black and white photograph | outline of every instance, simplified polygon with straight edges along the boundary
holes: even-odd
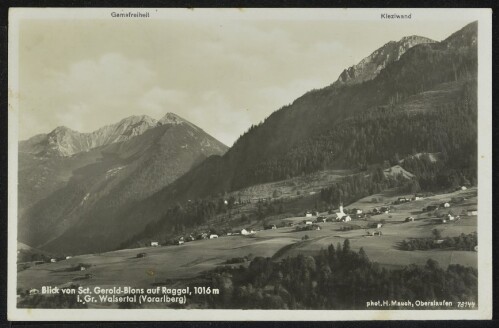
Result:
[[[9,14],[9,123],[8,320],[274,320],[391,320],[432,319],[490,319],[492,315],[492,177],[491,9],[293,9],[13,8]]]

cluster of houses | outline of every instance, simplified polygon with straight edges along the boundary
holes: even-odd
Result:
[[[172,244],[178,245],[182,245],[187,242],[198,240],[216,239],[220,237],[227,236],[238,236],[236,235],[248,236],[255,235],[258,230],[248,229],[244,228],[239,231],[232,232],[228,232],[225,234],[205,233],[207,232],[200,233],[196,239],[192,234],[187,237],[182,236],[176,239]],[[150,247],[158,247],[162,245],[157,241],[150,241]],[[276,229],[276,225],[272,225],[271,229]]]
[[[373,208],[370,212],[371,215],[375,215],[386,214],[390,213],[390,209],[391,210],[389,206],[384,206],[379,208],[377,207]]]

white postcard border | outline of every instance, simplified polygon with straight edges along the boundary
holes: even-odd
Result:
[[[8,127],[8,276],[7,319],[14,321],[155,321],[165,320],[196,321],[216,320],[223,321],[258,321],[262,320],[279,321],[377,320],[482,319],[491,319],[492,315],[492,140],[492,9],[450,9],[446,8],[432,9],[391,8],[379,9],[207,9],[101,8],[11,8],[9,15]],[[465,18],[471,21],[478,20],[478,132],[478,205],[480,213],[477,230],[480,237],[480,246],[478,254],[478,269],[479,307],[475,310],[278,310],[205,310],[95,309],[76,310],[72,309],[17,309],[16,301],[17,272],[16,268],[17,232],[18,132],[19,88],[18,70],[19,66],[19,24],[22,19],[112,19],[110,13],[114,12],[149,11],[152,19],[324,19],[349,20],[378,20],[380,13],[387,12],[413,13],[419,20],[439,20]]]

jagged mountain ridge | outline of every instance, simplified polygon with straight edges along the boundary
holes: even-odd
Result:
[[[365,81],[371,80],[377,76],[381,70],[385,68],[390,62],[398,61],[403,54],[409,49],[419,44],[434,43],[435,41],[425,37],[413,35],[413,36],[404,37],[398,41],[390,41],[380,48],[376,50],[370,55],[366,57],[357,64],[346,69],[341,73],[334,85],[350,85],[364,82]]]
[[[125,118],[114,124],[107,125],[89,133],[82,133],[63,126],[59,126],[49,133],[37,135],[25,141],[21,141],[19,146],[20,152],[42,155],[47,155],[70,156],[83,151],[89,151],[90,149],[114,143],[125,141],[142,134],[146,131],[157,126],[167,124],[191,124],[174,113],[167,113],[163,118],[157,120],[146,115],[132,116]]]
[[[167,185],[210,156],[223,154],[227,147],[198,127],[174,114],[167,114],[162,123],[124,141],[110,143],[68,156],[41,157],[30,154],[22,154],[19,184],[19,223],[19,240],[33,247],[42,246],[66,231],[70,227],[78,226],[81,220],[93,221],[85,217],[89,212],[109,213],[129,202],[143,199]],[[59,180],[52,185],[48,182]]]

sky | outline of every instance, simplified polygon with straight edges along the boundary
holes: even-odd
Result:
[[[273,112],[310,90],[324,87],[334,82],[345,68],[355,64],[387,42],[411,35],[420,35],[439,41],[466,25],[470,21],[456,20],[410,21],[406,22],[293,19],[236,19],[78,19],[25,19],[20,22],[19,39],[19,139],[23,140],[40,133],[47,133],[60,125],[82,132],[89,132],[132,115],[148,115],[158,120],[168,112],[172,112],[188,120],[229,146],[253,124],[257,124]]]

